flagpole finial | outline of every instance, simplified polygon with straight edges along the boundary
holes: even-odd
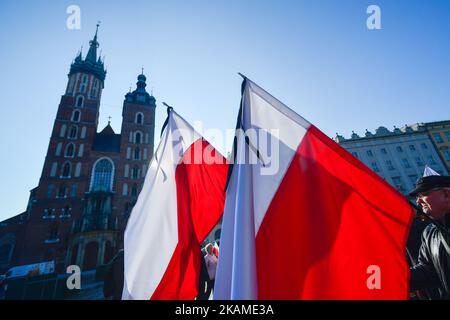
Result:
[[[162,102],[163,105],[167,107],[167,114],[169,115],[170,112],[173,111],[173,107],[164,102]]]

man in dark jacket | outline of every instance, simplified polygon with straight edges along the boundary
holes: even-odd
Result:
[[[410,284],[412,290],[423,290],[435,288],[439,288],[442,299],[450,299],[450,249],[449,247],[450,239],[448,231],[450,231],[450,177],[444,176],[428,176],[419,179],[416,184],[416,188],[410,192],[410,196],[415,197],[417,204],[427,216],[428,216],[435,222],[426,227],[422,235],[422,242],[419,254],[418,264],[411,268],[411,273]]]

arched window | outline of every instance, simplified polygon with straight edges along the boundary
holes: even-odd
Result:
[[[74,125],[70,127],[69,132],[69,136],[67,136],[71,139],[76,139],[77,137],[77,135],[78,127]]]
[[[91,191],[112,191],[113,173],[114,166],[112,161],[108,158],[100,158],[95,164],[93,170],[91,181]]]
[[[61,176],[64,177],[70,177],[71,168],[71,164],[68,162],[67,162],[63,165],[62,172]]]
[[[134,153],[134,160],[140,160],[140,148],[136,147],[138,148],[135,148]]]
[[[138,132],[135,133],[135,137],[134,141],[136,144],[140,144],[142,141],[142,133],[138,131]]]
[[[76,107],[83,107],[84,105],[84,100],[83,96],[78,96],[76,102]]]
[[[73,143],[69,143],[66,147],[65,152],[65,157],[70,157],[70,158],[74,157],[75,151],[75,147]]]
[[[135,123],[138,124],[143,124],[144,117],[142,113],[140,112],[138,112],[135,117]]]
[[[132,168],[132,179],[138,179],[139,177],[139,168],[136,166]]]
[[[72,120],[74,122],[79,122],[80,120],[81,111],[79,110],[74,110],[72,113],[71,121]]]

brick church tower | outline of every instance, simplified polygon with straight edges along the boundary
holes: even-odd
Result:
[[[138,76],[137,88],[132,92],[126,93],[123,105],[121,134],[116,134],[109,124],[98,133],[99,109],[106,73],[103,61],[97,54],[99,44],[97,38],[98,27],[85,58],[80,51],[71,65],[66,90],[60,101],[53,127],[39,185],[32,190],[26,216],[20,238],[16,239],[14,253],[11,265],[18,265],[55,260],[57,272],[64,272],[66,265],[77,264],[84,271],[106,263],[123,245],[123,235],[128,217],[142,187],[149,162],[153,154],[156,99],[146,91],[146,78],[143,73]]]

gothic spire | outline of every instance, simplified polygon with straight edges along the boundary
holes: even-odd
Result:
[[[89,42],[90,46],[88,53],[86,57],[86,61],[89,61],[93,63],[96,63],[97,59],[97,49],[99,46],[99,44],[97,40],[98,28],[100,24],[101,23],[97,23],[96,28],[96,30],[94,38]]]

